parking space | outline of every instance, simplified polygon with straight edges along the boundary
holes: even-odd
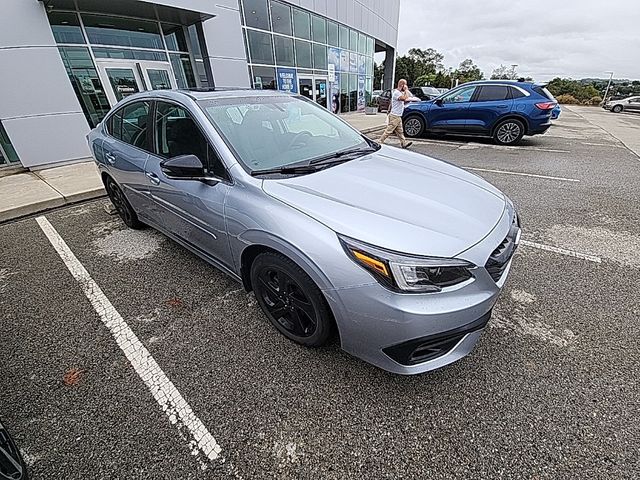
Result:
[[[496,147],[489,142],[456,138],[417,140],[411,149],[457,164],[489,180],[514,200],[522,218],[524,243],[516,255],[509,280],[475,352],[444,369],[413,377],[394,376],[342,353],[337,340],[328,347],[311,351],[290,342],[269,325],[253,298],[236,283],[157,232],[129,230],[98,201],[46,213],[46,221],[30,219],[1,226],[0,321],[0,416],[13,432],[36,478],[637,478],[640,473],[640,423],[638,419],[640,356],[638,316],[640,311],[640,164],[637,157],[613,136],[570,110],[545,136],[526,138],[521,147]],[[42,225],[49,224],[76,258],[77,264],[59,252]],[[129,328],[139,342],[122,344],[118,333]],[[202,438],[213,440],[221,449],[212,455]],[[160,370],[146,378],[145,367],[154,361]],[[125,352],[143,346],[149,357]],[[163,405],[161,392],[171,392]]]

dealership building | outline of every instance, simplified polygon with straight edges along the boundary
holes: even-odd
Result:
[[[233,88],[277,89],[301,94],[336,113],[362,111],[373,89],[374,54],[384,54],[386,68],[383,75],[383,86],[392,86],[400,0],[0,0],[0,168],[15,166],[35,169],[86,160],[90,155],[85,137],[117,102],[126,96],[143,90],[185,88]]]

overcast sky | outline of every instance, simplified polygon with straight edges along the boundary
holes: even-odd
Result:
[[[605,2],[592,0],[531,0],[527,1],[487,0],[401,0],[398,46],[399,55],[405,54],[411,47],[434,48],[445,55],[444,65],[456,67],[466,58],[472,58],[488,78],[494,68],[502,64],[518,64],[519,74],[543,81],[559,76],[575,78],[596,77],[609,77],[603,72],[613,70],[615,78],[640,79],[640,0],[610,0]]]

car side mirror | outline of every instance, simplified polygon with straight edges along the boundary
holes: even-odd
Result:
[[[434,103],[439,106],[442,106],[444,102],[443,103],[443,99],[439,98],[437,99],[436,99]]]
[[[208,177],[205,173],[204,167],[201,161],[196,155],[189,154],[174,157],[161,162],[160,166],[162,171],[168,178],[186,180],[215,180]]]

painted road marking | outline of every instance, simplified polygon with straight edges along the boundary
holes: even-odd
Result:
[[[580,180],[576,179],[567,178],[534,174],[519,172],[497,170],[472,167],[464,166],[459,167],[468,170],[486,172],[511,175],[532,177],[536,178],[540,178],[552,180],[572,182],[580,182]]]
[[[137,373],[144,382],[173,425],[177,425],[179,430],[183,427],[187,429],[192,438],[189,442],[189,447],[193,455],[203,454],[208,460],[216,460],[222,449],[154,359],[86,270],[51,224],[43,215],[35,219],[42,230],[75,279],[80,285],[85,295]],[[203,468],[207,468],[205,462],[199,459]]]
[[[583,253],[565,249],[564,248],[556,247],[538,243],[525,240],[521,240],[521,245],[564,255],[585,260],[590,261],[596,263],[602,263],[601,258],[593,255]]]

